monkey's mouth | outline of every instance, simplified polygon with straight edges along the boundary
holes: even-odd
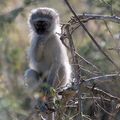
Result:
[[[40,34],[44,34],[46,32],[46,28],[43,26],[36,26],[35,28],[37,33]]]
[[[45,34],[47,31],[48,27],[48,23],[45,21],[39,21],[34,24],[35,29],[38,34]]]

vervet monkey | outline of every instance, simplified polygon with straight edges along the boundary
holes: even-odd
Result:
[[[60,32],[59,15],[54,9],[43,7],[44,8],[39,8],[32,10],[28,20],[28,24],[29,26],[31,39],[30,43],[30,47],[28,52],[29,64],[30,69],[29,69],[25,72],[25,76],[27,84],[31,86],[40,82],[45,82],[49,84],[51,86],[55,88],[57,88],[65,85],[70,82],[71,76],[71,67],[68,59],[67,52],[65,47],[62,43],[58,34],[55,33]]]

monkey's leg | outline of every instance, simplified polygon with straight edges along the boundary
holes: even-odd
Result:
[[[51,67],[51,68],[48,75],[47,82],[49,86],[50,84],[50,87],[55,87],[55,85],[57,77],[59,65],[56,61]],[[48,119],[46,120],[55,120],[55,114],[53,111],[52,113],[48,115]],[[48,98],[48,102],[52,100],[53,102],[54,100],[53,96],[52,96]],[[51,108],[54,106],[50,105]],[[47,91],[47,90],[46,89],[46,91]]]
[[[53,85],[55,85],[57,78],[59,66],[59,63],[58,62],[54,62],[54,64],[52,65],[48,75],[47,82],[51,87],[56,87]]]

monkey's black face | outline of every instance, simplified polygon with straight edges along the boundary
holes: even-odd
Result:
[[[48,21],[40,20],[38,22],[37,20],[34,24],[35,30],[37,34],[43,34],[48,33],[48,31],[50,27],[50,23]]]

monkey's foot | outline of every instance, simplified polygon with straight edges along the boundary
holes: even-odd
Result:
[[[54,105],[53,101],[49,101],[49,103],[46,99],[46,96],[41,96],[35,101],[37,101],[34,108],[36,109],[34,110],[38,113],[44,113],[48,114],[56,111],[55,110],[53,107]]]

